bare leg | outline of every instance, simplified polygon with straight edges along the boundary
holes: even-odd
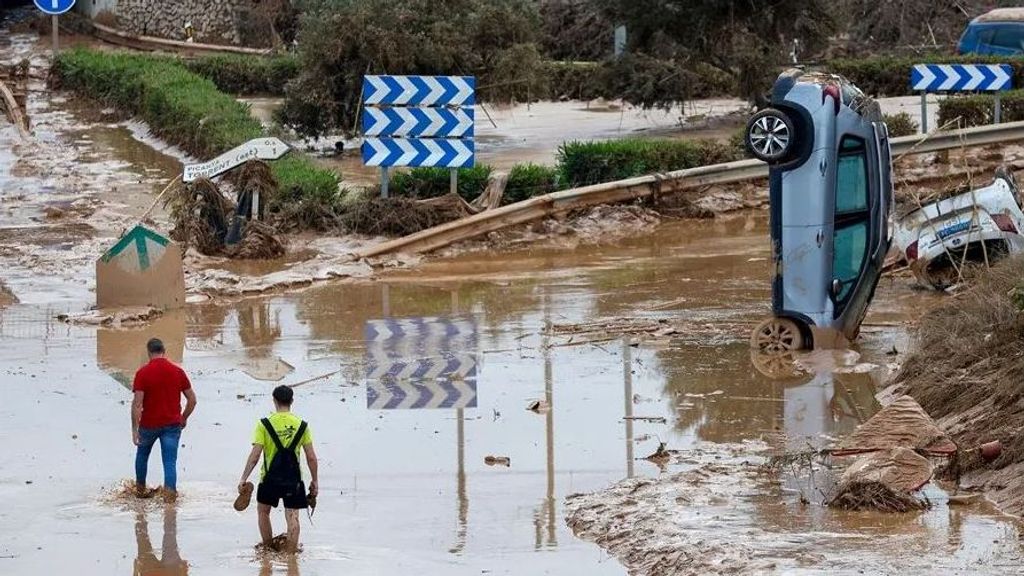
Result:
[[[299,514],[299,510],[285,508],[285,514],[287,526],[287,552],[294,553],[298,551],[300,529]]]
[[[258,504],[257,508],[259,529],[263,544],[269,546],[271,543],[273,537],[270,516],[271,506],[263,504]]]

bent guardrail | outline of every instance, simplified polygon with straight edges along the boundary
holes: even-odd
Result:
[[[528,222],[575,209],[642,198],[656,194],[667,194],[707,185],[732,183],[768,177],[768,166],[760,161],[751,159],[644,176],[550,193],[457,220],[403,237],[364,248],[356,252],[358,258],[370,258],[398,252],[413,253],[424,253],[511,226]],[[1024,140],[1024,122],[1009,123],[893,138],[889,141],[894,157],[906,155]]]

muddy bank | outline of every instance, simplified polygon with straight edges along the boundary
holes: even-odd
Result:
[[[959,473],[962,485],[974,491],[984,491],[1004,512],[1024,517],[1024,408],[1024,319],[1021,312],[1021,280],[1024,276],[1024,258],[1014,257],[975,277],[969,289],[928,313],[921,319],[914,350],[905,360],[892,389],[913,396],[965,452],[947,475],[953,477]],[[998,439],[1004,447],[1002,455],[990,463],[983,462],[972,450],[981,444]]]

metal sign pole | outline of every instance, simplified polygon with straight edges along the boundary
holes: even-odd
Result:
[[[994,98],[994,124],[1001,124],[1001,102],[1000,93],[996,91]]]
[[[52,32],[53,40],[52,38],[53,48],[53,55],[56,56],[59,50],[59,32],[58,15],[52,15]]]
[[[927,92],[923,91],[921,93],[921,126],[922,134],[926,134],[928,131],[927,101]]]
[[[458,173],[457,169],[453,168],[450,171],[450,191],[453,195],[458,193]]]
[[[389,171],[387,166],[381,166],[381,198],[389,198],[389,176],[388,171]]]

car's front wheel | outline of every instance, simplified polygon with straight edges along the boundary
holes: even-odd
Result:
[[[792,122],[786,113],[773,108],[768,108],[757,113],[751,117],[747,124],[744,141],[748,152],[756,158],[768,163],[777,163],[784,160],[790,153],[793,147],[794,127]]]

